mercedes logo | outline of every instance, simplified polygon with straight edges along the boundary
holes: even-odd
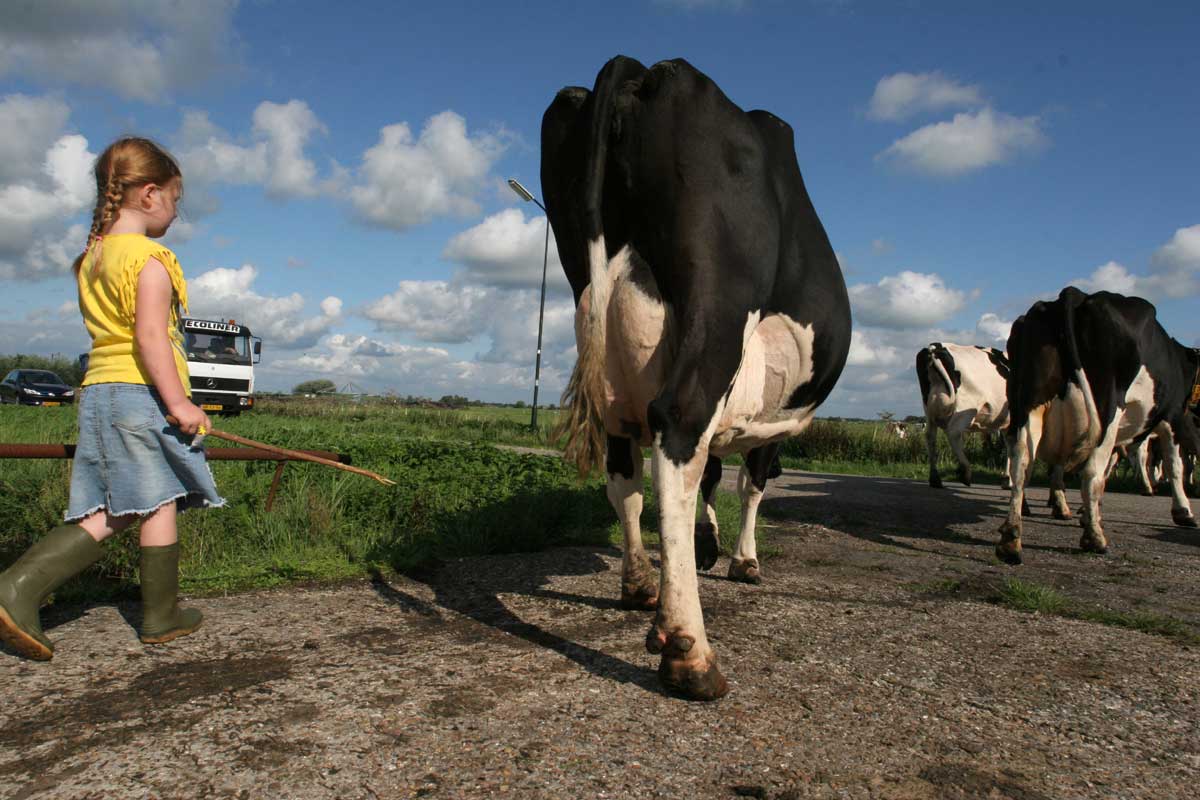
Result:
[[[215,378],[210,377],[206,379],[205,384],[207,388],[212,389],[216,388],[217,382]]]

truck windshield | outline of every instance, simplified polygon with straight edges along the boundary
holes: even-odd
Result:
[[[228,334],[185,331],[185,347],[188,360],[206,362],[236,364],[250,364],[251,360],[249,337]]]

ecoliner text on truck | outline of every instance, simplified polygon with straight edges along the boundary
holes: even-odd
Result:
[[[254,365],[261,360],[261,339],[252,335],[249,328],[232,320],[226,321],[183,318],[181,324],[191,383],[192,401],[204,410],[236,415],[254,407]]]

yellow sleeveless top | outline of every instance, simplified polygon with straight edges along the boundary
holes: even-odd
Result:
[[[134,337],[135,304],[138,278],[149,258],[154,257],[166,268],[173,288],[173,299],[166,332],[171,341],[178,373],[185,392],[191,397],[189,373],[179,325],[180,314],[187,314],[186,283],[176,257],[170,249],[141,234],[128,233],[103,236],[99,266],[93,269],[94,245],[87,253],[77,275],[79,307],[92,341],[87,372],[82,385],[117,382],[149,385],[153,383],[143,365]]]

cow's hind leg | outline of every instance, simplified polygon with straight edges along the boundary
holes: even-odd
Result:
[[[929,463],[929,485],[933,488],[943,488],[943,484],[937,466],[937,434],[938,428],[932,417],[928,417],[927,420],[925,433]]]
[[[722,477],[722,465],[720,459],[710,455],[705,466],[700,491],[703,502],[702,519],[697,519],[694,536],[695,556],[698,570],[709,570],[715,565],[720,553],[719,530],[715,506],[716,491]]]
[[[966,457],[963,442],[963,437],[971,422],[971,414],[961,412],[953,416],[946,428],[947,438],[958,465],[957,474],[959,481],[967,486],[971,486],[972,480],[972,472],[970,464]]]
[[[1127,460],[1133,469],[1142,495],[1147,496],[1154,496],[1154,485],[1148,470],[1148,461],[1150,457],[1150,441],[1148,437],[1127,448]]]
[[[1083,551],[1104,554],[1107,550],[1107,542],[1102,529],[1101,514],[1101,505],[1105,484],[1105,471],[1114,448],[1118,429],[1123,415],[1119,412],[1110,423],[1104,438],[1084,461],[1080,471],[1080,486],[1083,499],[1083,506],[1080,514],[1083,531],[1080,542],[1080,547]]]
[[[1005,466],[1002,478],[1001,485],[1002,490],[1011,490],[1010,480],[1011,466],[1011,461],[1008,455],[1007,450],[1004,433],[1001,431],[996,434],[999,438],[1001,444],[1005,446]]]
[[[606,470],[607,474],[607,495],[619,518],[624,538],[624,546],[622,563],[621,606],[627,609],[653,610],[658,604],[658,581],[644,548],[640,528],[640,516],[643,505],[643,462],[641,451],[636,442],[628,438],[609,436],[607,440]]]
[[[769,477],[778,461],[778,443],[751,450],[746,457],[746,463],[739,473],[738,489],[742,504],[741,527],[727,576],[732,580],[754,584],[761,583],[761,570],[756,551],[756,523],[757,511]]]
[[[1006,519],[999,529],[1000,540],[995,549],[996,556],[1002,561],[1011,564],[1020,564],[1022,560],[1021,553],[1022,513],[1028,510],[1025,498],[1025,490],[1041,438],[1043,422],[1041,408],[1031,412],[1024,425],[1009,431],[1008,440],[1010,471],[1010,504]]]
[[[1172,494],[1172,505],[1171,514],[1174,524],[1184,527],[1197,527],[1197,522],[1191,511],[1190,504],[1185,492],[1184,481],[1184,467],[1179,443],[1167,423],[1161,423],[1157,439],[1159,450]]]
[[[1065,490],[1064,468],[1060,465],[1051,467],[1050,476],[1050,493],[1048,504],[1052,511],[1053,518],[1060,520],[1068,520],[1072,518],[1072,514],[1066,499]]]

